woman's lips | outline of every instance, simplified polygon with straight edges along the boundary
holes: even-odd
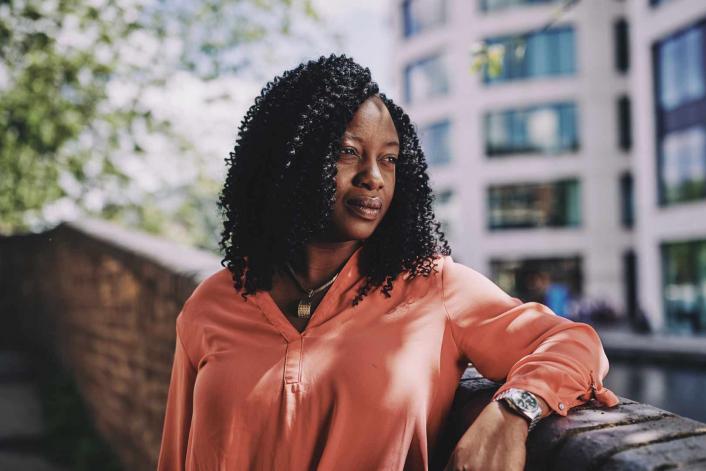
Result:
[[[374,197],[375,198],[367,197],[361,197],[359,198],[350,198],[345,201],[346,206],[355,214],[364,219],[369,220],[375,220],[378,216],[382,208],[382,202],[380,198]]]

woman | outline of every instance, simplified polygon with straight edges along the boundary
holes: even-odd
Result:
[[[424,156],[409,117],[381,92],[367,70],[345,56],[332,56],[303,64],[268,83],[241,123],[219,204],[226,220],[221,242],[225,267],[198,285],[176,320],[177,339],[158,468],[162,470],[424,470],[433,459],[435,444],[460,378],[470,360],[485,377],[505,383],[461,439],[445,469],[520,470],[525,466],[525,439],[530,425],[552,412],[562,415],[592,397],[611,407],[619,399],[601,385],[609,367],[598,336],[591,327],[559,317],[544,305],[511,297],[479,272],[453,261],[448,244],[434,218]]]

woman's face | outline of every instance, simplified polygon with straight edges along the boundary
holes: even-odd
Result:
[[[379,97],[373,96],[362,103],[347,126],[341,141],[337,162],[336,197],[332,218],[332,232],[326,237],[338,241],[365,240],[371,236],[389,209],[394,194],[396,177],[395,167],[399,152],[399,140],[393,121],[385,104]]]

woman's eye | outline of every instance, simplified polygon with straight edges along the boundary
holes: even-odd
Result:
[[[357,151],[352,147],[342,147],[338,152],[338,158],[340,159],[353,160],[358,158],[358,151]]]
[[[391,163],[396,164],[398,159],[397,157],[393,155],[388,155],[390,156],[385,157],[386,160]]]

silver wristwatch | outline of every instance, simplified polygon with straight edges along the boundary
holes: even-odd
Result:
[[[528,431],[531,431],[541,419],[542,410],[535,395],[531,392],[515,388],[509,388],[495,398],[503,403],[512,411],[524,417],[529,423],[529,427]]]

